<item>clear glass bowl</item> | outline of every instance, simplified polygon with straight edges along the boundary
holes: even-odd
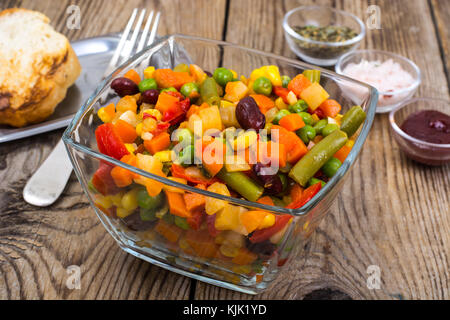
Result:
[[[362,21],[354,15],[347,12],[324,6],[300,6],[286,13],[283,20],[283,25],[285,37],[291,49],[295,54],[306,62],[321,66],[330,66],[335,65],[339,58],[344,54],[356,49],[365,35],[365,27]],[[300,35],[294,30],[295,27],[308,25],[323,27],[332,25],[349,27],[359,34],[355,37],[346,41],[337,43],[335,42],[327,42],[311,40]]]
[[[356,51],[348,53],[342,56],[336,64],[335,69],[338,74],[345,75],[344,70],[350,63],[359,64],[362,60],[373,61],[380,61],[381,63],[389,59],[392,59],[392,61],[399,64],[401,68],[410,74],[414,80],[412,84],[407,87],[400,89],[395,89],[384,92],[379,91],[379,99],[377,109],[377,113],[384,113],[389,112],[397,107],[404,101],[412,97],[417,90],[421,82],[421,74],[420,70],[416,64],[410,60],[394,53],[378,50],[356,50]],[[357,88],[349,87],[348,90],[354,91],[358,95]]]
[[[130,59],[103,81],[99,85],[92,95],[78,112],[64,134],[63,138],[77,176],[99,219],[122,249],[142,259],[172,271],[219,286],[248,293],[255,294],[265,289],[281,271],[282,267],[304,249],[307,240],[328,210],[340,189],[366,138],[374,119],[377,96],[376,89],[322,69],[321,83],[333,98],[341,102],[344,111],[356,103],[345,96],[339,86],[339,82],[348,81],[366,89],[367,95],[360,105],[368,113],[365,122],[358,132],[354,147],[337,173],[316,196],[303,207],[295,210],[265,205],[236,198],[221,195],[182,184],[141,170],[98,152],[94,130],[101,122],[97,115],[98,108],[117,101],[118,97],[107,96],[113,79],[133,68],[142,74],[145,67],[151,65],[157,68],[171,68],[180,63],[196,63],[206,70],[211,71],[220,66],[225,66],[245,75],[249,75],[252,70],[263,65],[277,65],[282,73],[291,77],[313,67],[294,60],[224,42],[182,35],[170,35],[162,38],[156,43]],[[256,262],[246,263],[252,259],[235,260],[222,254],[223,250],[218,250],[222,240],[208,236],[205,223],[198,231],[186,231],[180,228],[167,228],[167,224],[156,222],[142,222],[138,212],[124,219],[117,218],[118,211],[115,206],[124,205],[120,201],[121,191],[114,190],[110,193],[118,192],[118,197],[111,196],[107,199],[90,187],[90,180],[94,173],[99,171],[107,176],[113,166],[119,166],[165,187],[176,191],[203,195],[227,201],[232,210],[261,209],[277,214],[289,214],[293,218],[282,238],[276,245],[258,248],[250,247],[248,241],[229,232],[220,237],[232,237],[226,241],[235,241],[253,252],[249,257],[257,257]],[[164,201],[157,211],[163,213],[168,208]]]
[[[446,163],[450,162],[450,144],[439,144],[427,142],[413,137],[404,132],[401,128],[401,126],[408,116],[416,112],[424,110],[436,110],[448,115],[450,108],[450,101],[430,98],[415,98],[406,101],[389,113],[389,119],[391,127],[391,131],[397,143],[402,151],[410,158],[418,162],[429,165],[443,165]]]

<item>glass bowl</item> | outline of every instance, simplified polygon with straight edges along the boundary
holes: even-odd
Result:
[[[410,158],[416,161],[424,164],[437,166],[450,162],[450,144],[439,144],[427,142],[413,137],[404,132],[401,128],[401,126],[408,116],[416,112],[423,110],[435,110],[447,114],[450,109],[450,101],[430,98],[415,98],[406,101],[390,112],[389,119],[391,127],[391,131],[397,143],[402,151]]]
[[[378,50],[356,50],[356,51],[345,54],[339,60],[335,67],[335,69],[338,74],[345,75],[344,71],[347,66],[352,63],[357,64],[363,60],[372,61],[378,61],[383,62],[392,59],[393,63],[398,63],[402,69],[409,73],[413,79],[413,83],[407,87],[400,89],[396,89],[383,92],[379,90],[379,97],[377,109],[377,113],[384,113],[389,112],[397,107],[404,101],[412,97],[415,93],[421,82],[421,71],[415,63],[408,59],[394,53]],[[353,91],[358,94],[354,88],[349,88],[347,89]]]
[[[330,66],[335,65],[338,60],[343,54],[356,49],[365,35],[365,27],[362,21],[354,15],[347,12],[324,6],[300,6],[286,13],[283,20],[283,24],[284,34],[290,48],[295,54],[306,62],[321,66]],[[293,29],[298,26],[306,26],[310,25],[322,27],[332,25],[349,27],[359,34],[355,37],[346,41],[337,43],[335,42],[327,42],[311,40],[300,35]]]
[[[308,238],[325,215],[339,191],[365,140],[373,122],[377,98],[377,89],[322,69],[321,83],[334,99],[340,101],[344,111],[355,104],[344,95],[338,84],[343,81],[349,81],[366,89],[367,95],[361,105],[367,115],[365,122],[356,134],[354,146],[337,173],[319,192],[316,196],[300,209],[286,209],[221,195],[180,183],[136,168],[99,152],[95,136],[95,128],[102,123],[96,114],[99,108],[117,101],[118,97],[108,95],[111,81],[133,68],[141,73],[149,65],[159,68],[171,68],[180,63],[196,63],[206,70],[211,71],[220,66],[225,66],[248,76],[252,70],[263,65],[278,65],[282,74],[292,76],[314,67],[290,59],[224,42],[182,35],[171,35],[164,37],[127,61],[102,82],[78,112],[64,134],[63,139],[77,176],[92,206],[103,225],[123,250],[149,262],[172,271],[219,286],[254,294],[266,289],[281,271],[283,266],[304,250]],[[291,221],[286,228],[283,236],[273,244],[269,242],[264,245],[251,245],[246,238],[235,232],[223,232],[214,238],[209,235],[207,223],[203,223],[198,231],[185,230],[166,221],[167,204],[164,198],[154,214],[158,221],[142,220],[138,211],[124,218],[120,218],[124,206],[123,193],[131,190],[112,189],[107,196],[97,193],[90,182],[94,174],[104,177],[105,184],[111,177],[109,173],[116,165],[155,185],[161,184],[166,190],[194,195],[201,195],[228,202],[227,209],[238,213],[249,209],[264,210],[277,215],[290,215]],[[223,241],[246,253],[236,258],[236,251],[224,254]]]

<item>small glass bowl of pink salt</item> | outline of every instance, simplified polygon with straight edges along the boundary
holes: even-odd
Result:
[[[404,101],[412,97],[415,93],[421,82],[421,74],[420,70],[416,64],[410,60],[399,55],[393,53],[377,50],[358,50],[342,55],[335,67],[337,73],[368,84],[376,88],[379,94],[377,109],[377,113],[383,113],[388,112],[396,108]],[[359,92],[360,89],[345,82],[342,84],[352,99],[357,101],[359,96],[363,96],[365,92]]]

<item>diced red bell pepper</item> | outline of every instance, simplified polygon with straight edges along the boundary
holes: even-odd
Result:
[[[180,99],[180,100],[184,98],[184,97],[180,92],[176,91],[166,91],[164,92],[172,96]]]
[[[206,221],[208,229],[209,234],[213,237],[216,237],[221,231],[216,229],[215,226],[216,215],[214,214],[212,215],[206,215]]]
[[[304,190],[300,198],[297,202],[287,205],[286,208],[291,209],[296,209],[301,207],[307,203],[309,201],[320,191],[322,184],[319,182]]]
[[[288,89],[281,86],[275,86],[273,87],[273,91],[277,96],[281,97],[286,104],[290,104],[289,103],[287,99],[287,95],[289,94],[289,90]]]
[[[101,125],[95,130],[95,134],[98,147],[100,152],[107,155],[119,160],[125,155],[129,154],[129,152],[126,148],[120,137],[116,132],[113,123],[106,123]]]
[[[104,162],[100,162],[100,166],[94,174],[92,178],[92,183],[96,190],[100,192],[101,194],[106,195],[118,193],[119,189],[116,185],[110,173],[114,166]]]
[[[203,220],[204,213],[203,210],[199,210],[191,212],[191,216],[187,218],[187,222],[191,229],[194,230],[199,230],[201,224]]]
[[[309,108],[308,109],[308,113],[312,114],[316,114],[319,118],[319,119],[323,119],[328,117],[324,114],[324,113],[322,109],[318,108],[314,110],[313,110]]]
[[[152,132],[153,135],[156,136],[163,132],[166,132],[170,126],[171,124],[168,122],[161,122],[157,123],[156,129],[153,131]]]
[[[253,232],[250,238],[248,239],[253,243],[258,243],[269,239],[275,234],[284,228],[288,222],[292,219],[292,216],[288,214],[284,214],[286,215],[276,215],[275,218],[275,222],[273,226]]]

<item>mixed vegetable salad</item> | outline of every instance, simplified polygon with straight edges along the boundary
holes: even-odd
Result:
[[[320,83],[320,70],[307,70],[293,78],[280,74],[278,67],[271,65],[255,69],[248,78],[222,66],[210,73],[193,64],[181,64],[172,69],[156,69],[151,66],[144,70],[142,77],[133,69],[111,83],[111,87],[121,99],[115,104],[110,104],[98,110],[98,116],[103,123],[97,127],[95,133],[99,151],[129,165],[176,182],[222,195],[236,197],[259,203],[293,209],[299,208],[306,204],[338,170],[353,146],[352,137],[366,118],[362,107],[356,106],[341,115],[341,105],[330,97]],[[293,220],[293,216],[286,214],[275,214],[261,210],[249,210],[226,201],[183,190],[136,174],[122,167],[101,162],[88,185],[95,195],[95,204],[109,217],[122,219],[131,230],[149,230],[171,249],[207,259],[217,259],[239,267],[246,274],[258,273],[256,268],[273,256]]]

